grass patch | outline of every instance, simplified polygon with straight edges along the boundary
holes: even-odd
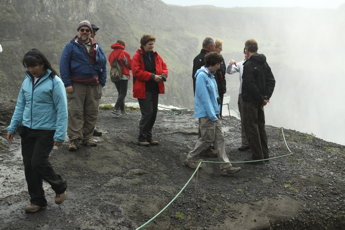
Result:
[[[295,188],[291,186],[293,185],[289,184],[284,184],[284,188],[288,189],[293,192],[296,193],[299,191]]]
[[[99,109],[104,110],[109,110],[113,109],[113,106],[110,104],[101,104],[100,106],[99,104]]]
[[[175,218],[182,220],[186,219],[185,218],[185,215],[184,214],[180,212],[176,212],[175,214]]]

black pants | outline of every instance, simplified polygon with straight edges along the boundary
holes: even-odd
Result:
[[[245,132],[247,138],[249,143],[249,145],[253,152],[253,158],[254,160],[266,158],[269,158],[268,148],[267,141],[267,137],[265,129],[265,120],[264,109],[262,105],[255,105],[254,103],[248,102],[243,101],[242,108],[243,115],[242,115]]]
[[[223,104],[224,94],[219,94],[219,98],[220,110],[220,114],[219,114],[222,119],[222,114]],[[230,114],[229,115],[230,117]]]
[[[47,201],[45,198],[43,187],[43,180],[49,183],[56,194],[61,194],[66,190],[67,186],[66,182],[60,177],[62,176],[56,174],[48,160],[51,151],[53,147],[53,138],[55,131],[45,130],[35,130],[24,127],[21,133],[21,137],[22,153],[24,165],[25,175],[29,193],[31,203],[41,206],[47,206]]]
[[[115,104],[115,110],[119,110],[124,111],[125,109],[125,103],[124,103],[127,92],[128,84],[128,80],[122,80],[115,82],[115,85],[118,92],[118,96],[117,100]]]
[[[154,92],[146,92],[146,98],[144,99],[138,99],[141,112],[141,119],[139,125],[139,141],[146,141],[150,142],[152,139],[152,129],[156,120],[157,113],[158,109],[158,93]]]

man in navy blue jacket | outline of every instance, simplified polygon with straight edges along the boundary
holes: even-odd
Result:
[[[76,151],[79,147],[80,142],[86,146],[96,146],[96,143],[93,141],[92,136],[98,116],[98,111],[99,101],[102,95],[102,88],[105,84],[106,80],[106,58],[102,49],[91,36],[92,30],[91,22],[84,20],[79,23],[77,30],[77,36],[65,46],[61,56],[60,65],[60,73],[66,89],[68,101],[69,119],[68,130],[67,132],[70,140],[69,147],[69,151]]]

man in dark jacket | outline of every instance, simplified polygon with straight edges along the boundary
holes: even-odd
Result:
[[[193,91],[195,94],[195,75],[196,71],[202,67],[205,63],[204,59],[205,55],[209,52],[214,51],[215,47],[215,42],[211,37],[207,37],[203,40],[202,47],[202,48],[199,54],[194,58],[193,63],[193,71],[192,75],[193,83]]]
[[[248,139],[249,145],[253,152],[252,160],[260,160],[269,158],[267,139],[265,128],[265,119],[263,107],[269,102],[270,98],[273,93],[275,85],[275,80],[270,68],[266,61],[266,57],[262,54],[257,54],[258,44],[254,39],[252,39],[245,42],[245,51],[249,58],[244,64],[242,91],[243,105],[243,120],[245,132]]]

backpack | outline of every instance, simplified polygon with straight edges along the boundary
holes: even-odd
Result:
[[[115,83],[116,82],[120,80],[121,80],[122,74],[122,66],[119,60],[118,59],[114,59],[114,61],[111,67],[110,72],[111,81]]]

